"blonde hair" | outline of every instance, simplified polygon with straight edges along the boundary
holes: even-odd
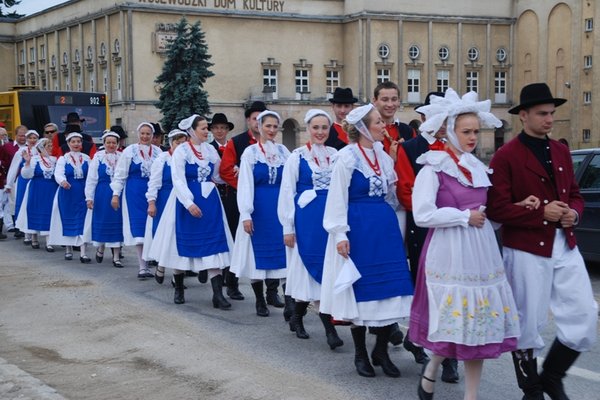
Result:
[[[342,126],[343,130],[347,133],[349,142],[355,143],[359,141],[361,134],[356,127],[356,126],[350,123],[345,119],[342,122]],[[372,111],[376,109],[374,108],[366,114],[361,120],[365,125],[368,128],[371,118]]]

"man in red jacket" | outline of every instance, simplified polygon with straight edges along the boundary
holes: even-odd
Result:
[[[548,137],[553,125],[555,109],[567,100],[553,97],[548,86],[542,82],[524,86],[521,92],[519,105],[508,111],[519,116],[524,128],[520,134],[498,150],[491,162],[493,187],[489,190],[487,213],[489,218],[503,224],[502,229],[503,255],[506,271],[519,311],[521,334],[513,358],[518,384],[525,394],[524,399],[544,399],[543,391],[553,400],[568,399],[561,380],[581,352],[590,350],[596,339],[598,310],[583,259],[577,248],[573,230],[582,216],[584,203],[575,179],[569,148]],[[541,374],[537,370],[537,355],[545,348],[541,333],[548,320],[548,306],[553,313],[557,329],[557,336],[546,357]],[[530,195],[536,196],[541,203],[537,209],[521,207],[513,204]]]

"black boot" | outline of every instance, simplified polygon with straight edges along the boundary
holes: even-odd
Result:
[[[556,338],[551,347],[543,364],[543,370],[540,376],[543,391],[549,395],[552,400],[570,400],[564,390],[562,380],[565,376],[567,371],[578,357],[580,353],[571,349],[563,344]]]
[[[390,338],[390,343],[395,346],[402,344],[404,338],[404,334],[403,333],[400,329],[398,323],[395,323],[391,325]]]
[[[203,270],[198,272],[198,281],[201,283],[206,283],[208,280],[208,272],[207,270]]]
[[[294,325],[293,326],[297,337],[301,339],[308,339],[309,336],[304,327],[303,322],[303,318],[306,314],[307,308],[310,302],[295,302],[295,308],[290,322],[290,326]]]
[[[357,372],[360,376],[367,377],[375,377],[375,372],[369,360],[368,354],[367,352],[365,339],[366,333],[366,327],[362,326],[359,326],[351,328],[351,332],[354,344],[355,350],[355,355],[354,362]]]
[[[457,359],[447,358],[442,362],[442,371],[441,378],[443,382],[450,383],[457,383],[459,380],[458,370],[457,369],[458,364]]]
[[[416,363],[420,364],[424,364],[431,359],[429,357],[425,352],[423,348],[418,346],[411,342],[408,338],[408,331],[406,336],[403,342],[403,347],[408,351],[412,353],[414,357]]]
[[[184,294],[184,283],[183,285],[184,277],[184,273],[180,273],[173,276],[175,285],[174,284],[175,289],[174,294],[174,303],[177,304],[183,304],[185,303]]]
[[[3,221],[4,220],[0,219],[0,240],[2,240],[7,239],[7,235],[3,233]]]
[[[325,329],[327,341],[327,343],[332,351],[337,347],[339,347],[344,344],[342,340],[338,335],[334,325],[331,322],[331,315],[327,314],[319,313],[319,316]]]
[[[266,292],[266,300],[268,305],[271,305],[277,308],[283,308],[285,305],[281,300],[280,296],[278,295],[279,279],[265,279],[266,287],[267,287]]]
[[[388,343],[391,329],[391,325],[374,328],[376,335],[376,343],[371,355],[373,365],[377,366],[381,366],[385,375],[392,377],[400,377],[401,374],[397,367],[394,365],[389,357],[388,350]]]
[[[212,302],[214,308],[226,309],[230,309],[231,305],[226,299],[223,295],[222,291],[223,287],[223,275],[216,275],[211,280],[211,284],[213,292]]]
[[[294,312],[295,302],[295,301],[291,296],[285,295],[284,298],[285,302],[285,306],[283,312],[283,314],[285,321],[290,321]],[[285,292],[285,287],[284,290]]]
[[[256,314],[259,316],[265,317],[269,316],[269,311],[266,304],[265,298],[263,292],[263,281],[258,281],[251,284],[251,285],[255,294],[256,300]]]
[[[239,286],[238,282],[239,280],[234,273],[230,272],[229,266],[223,270],[224,276],[225,285],[227,288],[226,292],[228,296],[233,300],[244,300],[244,296],[239,290]]]
[[[523,391],[524,395],[523,400],[544,400],[541,381],[537,369],[537,359],[533,357],[533,349],[528,349],[526,350],[519,350],[512,353],[512,357],[519,388]]]

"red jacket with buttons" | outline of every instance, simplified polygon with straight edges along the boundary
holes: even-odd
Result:
[[[579,192],[579,188],[575,180],[572,161],[569,150],[566,146],[554,140],[549,140],[555,184],[553,185],[545,169],[531,151],[516,137],[499,149],[492,158],[490,166],[493,170],[491,177],[492,186],[488,192],[487,215],[490,219],[502,223],[502,242],[504,246],[528,252],[540,256],[551,257],[556,227],[556,223],[543,220],[544,205],[554,200],[563,201],[578,213],[580,220],[583,215],[584,201]],[[524,199],[530,195],[536,195],[540,200],[542,205],[536,210],[530,210],[513,204]],[[571,249],[576,246],[576,239],[572,228],[564,228],[568,244]]]

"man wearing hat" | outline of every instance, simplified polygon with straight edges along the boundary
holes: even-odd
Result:
[[[82,152],[87,154],[91,159],[96,152],[96,147],[91,136],[82,132],[82,123],[86,120],[81,118],[77,112],[71,112],[67,114],[67,118],[62,122],[66,124],[65,131],[54,135],[52,139],[53,145],[52,155],[58,158],[70,151],[66,139],[67,135],[74,132],[79,133],[83,136],[82,140],[83,144]]]
[[[234,187],[227,183],[216,185],[220,195],[232,237],[234,238],[239,220],[239,211],[237,206],[236,191]],[[227,136],[230,131],[234,129],[234,124],[229,122],[225,114],[221,113],[215,113],[208,127],[213,135],[214,139],[210,144],[216,149],[220,157],[223,158],[227,143]],[[227,268],[224,269],[224,282],[227,288],[227,295],[234,300],[243,300],[245,296],[239,291],[238,278]]]
[[[161,125],[158,123],[151,123],[154,129],[152,141],[152,144],[158,147],[163,151],[168,151],[169,147],[165,145],[164,145],[163,141],[165,132],[162,129]]]
[[[347,134],[342,127],[342,122],[353,108],[353,106],[358,100],[353,94],[351,88],[345,88],[337,87],[334,92],[333,97],[329,100],[332,104],[332,109],[335,116],[335,121],[331,126],[328,138],[325,142],[325,146],[333,147],[340,150],[349,143]]]
[[[520,104],[509,110],[511,114],[518,115],[523,127],[521,133],[497,151],[489,165],[494,171],[491,176],[492,186],[488,194],[487,214],[489,218],[502,224],[503,257],[508,279],[511,285],[519,313],[521,333],[513,358],[518,384],[525,394],[524,399],[543,399],[543,391],[553,400],[568,399],[563,387],[562,380],[581,352],[590,350],[596,340],[597,318],[598,310],[583,259],[576,245],[576,238],[573,231],[582,216],[584,202],[575,181],[570,153],[567,147],[548,137],[553,125],[555,109],[567,100],[553,97],[546,83],[535,83],[523,87],[520,96]],[[548,308],[552,311],[557,328],[557,336],[544,360],[542,372],[538,375],[537,358],[545,346],[541,334],[548,319]],[[535,195],[542,202],[537,209],[514,206],[515,199]]]

